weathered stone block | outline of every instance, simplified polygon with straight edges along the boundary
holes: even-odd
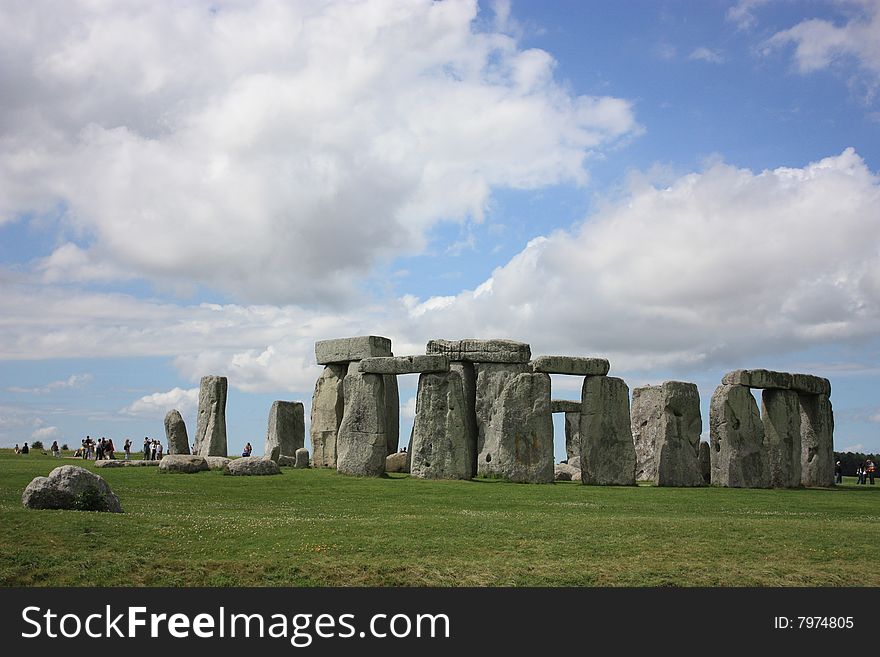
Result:
[[[474,413],[477,431],[477,458],[476,462],[477,472],[482,474],[487,455],[486,436],[490,424],[503,390],[510,381],[519,374],[527,371],[526,364],[479,363],[472,366],[475,372]]]
[[[303,469],[309,468],[310,464],[310,455],[308,449],[301,447],[296,450],[295,455],[295,459],[294,468]]]
[[[304,409],[303,403],[299,401],[274,401],[269,411],[267,433],[264,449],[264,454],[273,455],[272,459],[277,463],[280,456],[294,456],[297,450],[304,447],[305,438]],[[277,447],[279,452],[276,458],[272,452]]]
[[[699,446],[699,457],[700,471],[705,485],[709,485],[711,482],[711,450],[709,442],[702,441]]]
[[[200,381],[199,402],[197,421],[197,433],[195,439],[195,445],[196,453],[201,456],[227,456],[226,408],[227,392],[228,385],[226,377],[218,376],[203,376]]]
[[[641,386],[633,389],[632,394],[631,421],[631,429],[636,457],[636,471],[635,476],[637,481],[654,481],[657,471],[655,454],[661,427],[660,420],[663,414],[662,386]]]
[[[743,385],[751,388],[774,389],[787,389],[791,387],[792,379],[792,375],[784,372],[780,372],[763,369],[753,369],[749,370],[736,370],[725,374],[722,380],[722,384],[727,385]]]
[[[343,474],[362,476],[381,476],[384,472],[385,459],[388,454],[388,442],[386,425],[388,414],[386,403],[384,375],[362,373],[358,371],[358,363],[350,363],[344,382],[344,412],[337,439],[337,471]]]
[[[387,454],[391,454],[397,452],[399,448],[399,439],[400,425],[399,416],[400,408],[398,383],[395,375],[383,375],[386,413],[386,430]]]
[[[407,473],[410,471],[409,464],[409,452],[397,452],[387,456],[385,468],[386,473],[390,472],[403,473]]]
[[[432,479],[471,479],[473,456],[476,445],[468,430],[466,415],[467,410],[461,378],[458,372],[451,371],[446,373],[424,373],[419,378],[414,425],[412,435],[410,472],[414,477]]]
[[[605,376],[608,372],[610,367],[608,359],[598,358],[560,356],[539,356],[531,361],[533,371],[551,374],[557,374],[583,376]]]
[[[225,468],[224,474],[239,476],[256,476],[277,475],[282,473],[277,463],[269,458],[252,456],[253,457],[244,457],[235,459],[231,459]]]
[[[630,423],[629,389],[623,380],[615,377],[596,376],[586,378],[582,388],[582,411],[580,419],[581,468],[583,484],[598,485],[634,485],[636,460]]]
[[[344,365],[327,365],[317,381],[312,400],[310,427],[310,434],[313,456],[313,467],[336,468],[336,448],[338,431],[343,418],[344,402],[343,383],[348,367]]]
[[[767,488],[770,484],[768,456],[764,444],[764,429],[756,402],[749,388],[741,385],[729,385],[723,384],[717,387],[710,404],[711,481],[714,486],[754,488]]]
[[[662,403],[662,414],[660,418],[660,429],[655,447],[655,457],[656,471],[653,482],[658,486],[688,487],[704,485],[699,463],[699,448],[702,423],[698,388],[695,384],[675,381],[663,382],[661,387]]]
[[[468,443],[473,445],[470,472],[471,477],[477,476],[478,434],[476,411],[476,376],[474,364],[468,362],[458,361],[450,363],[450,371],[458,373],[461,380],[464,397],[464,413],[466,430],[468,438]]]
[[[209,466],[206,457],[195,455],[165,455],[160,462],[159,467],[159,473],[179,473],[190,474],[209,470]]]
[[[527,363],[531,355],[529,344],[509,340],[497,339],[484,340],[470,339],[463,340],[432,340],[427,343],[426,354],[446,354],[451,361],[466,361],[480,363]]]
[[[390,339],[379,336],[359,336],[353,337],[318,341],[315,345],[316,360],[319,365],[341,364],[373,357],[385,357],[392,356]]]
[[[834,485],[833,429],[834,423],[832,405],[827,395],[799,393],[801,429],[801,482],[804,486],[815,487],[825,487]]]
[[[33,509],[64,509],[121,513],[123,510],[117,496],[102,477],[79,466],[65,465],[53,469],[47,477],[36,477],[28,485],[23,492],[21,500],[25,507]]]
[[[792,374],[792,379],[791,388],[799,392],[811,394],[824,395],[828,398],[831,394],[831,382],[826,378],[805,374]]]
[[[765,389],[762,393],[762,407],[761,412],[768,456],[770,483],[772,487],[784,488],[799,487],[801,483],[801,428],[800,405],[797,392],[791,390]]]
[[[550,409],[550,379],[548,374],[525,372],[508,379],[492,409],[490,421],[485,429],[484,440],[478,461],[478,472],[482,475],[507,479],[514,482],[533,483],[548,483],[554,481],[553,427]]]
[[[575,467],[580,467],[581,444],[580,437],[580,411],[576,412],[565,412],[565,435],[566,455],[567,461]]]
[[[551,401],[551,413],[580,413],[581,409],[581,402],[572,400],[563,400],[555,399]]]
[[[360,361],[359,371],[366,373],[397,375],[434,372],[449,372],[449,358],[444,355],[414,355],[412,356],[382,357],[368,358]]]
[[[164,420],[164,424],[169,455],[181,454],[186,455],[190,454],[190,447],[185,423],[180,413],[176,408],[167,413]]]

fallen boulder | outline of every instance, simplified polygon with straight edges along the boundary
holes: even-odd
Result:
[[[209,466],[205,457],[194,455],[189,455],[178,454],[164,456],[159,465],[159,473],[178,473],[189,474],[209,470]]]
[[[66,465],[53,469],[47,477],[36,477],[28,484],[22,495],[22,503],[25,507],[35,509],[60,509],[122,513],[123,511],[118,498],[102,477],[79,466]]]
[[[229,475],[250,476],[273,475],[281,474],[278,464],[266,457],[243,457],[230,460],[225,469],[224,473]]]

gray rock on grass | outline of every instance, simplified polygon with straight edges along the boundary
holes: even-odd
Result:
[[[294,467],[301,469],[310,468],[310,455],[308,449],[304,448],[299,448],[295,454],[295,460]]]
[[[209,466],[206,458],[198,455],[165,455],[160,462],[159,467],[159,473],[170,473],[191,474],[209,470]]]
[[[254,476],[277,475],[282,473],[277,463],[266,457],[252,456],[231,459],[226,466],[224,473],[237,476]]]
[[[386,459],[385,472],[403,473],[409,473],[409,454],[406,452],[397,452],[387,456]]]
[[[28,485],[23,492],[21,500],[25,507],[33,509],[59,509],[112,512],[119,513],[123,511],[119,499],[102,477],[79,466],[65,465],[53,469],[47,477],[36,477]]]

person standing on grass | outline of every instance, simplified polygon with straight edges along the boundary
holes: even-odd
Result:
[[[838,484],[842,483],[842,466],[840,461],[838,460],[835,465],[835,483]]]
[[[150,448],[150,442],[147,436],[146,438],[145,436],[143,446],[143,460],[149,460]]]
[[[866,474],[870,481],[870,485],[875,485],[875,473],[876,467],[874,463],[871,459],[868,459],[866,463]]]
[[[130,460],[131,453],[131,447],[132,443],[130,439],[126,438],[123,446],[124,452],[124,460],[126,461]]]
[[[156,449],[156,453],[155,457],[157,461],[162,459],[163,450],[163,446],[161,442],[157,440]]]
[[[60,456],[60,450],[58,445],[57,440],[53,442],[51,448],[52,453],[55,458],[59,458]]]
[[[20,453],[26,456],[29,452],[29,447],[27,442],[25,442],[22,447]]]
[[[102,437],[97,443],[95,449],[95,459],[96,461],[104,459],[104,438]]]
[[[108,448],[109,458],[115,460],[115,446],[111,437],[109,440],[108,438]]]
[[[856,472],[857,480],[857,484],[864,484],[863,480],[864,472],[862,466],[860,466],[862,465],[858,466]]]

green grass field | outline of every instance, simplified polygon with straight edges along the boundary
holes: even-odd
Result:
[[[0,449],[0,584],[33,586],[346,586],[825,586],[880,585],[880,486],[856,486],[852,480],[834,490],[667,489],[644,486],[625,488],[588,487],[569,482],[550,485],[522,485],[493,481],[423,481],[396,474],[380,479],[347,478],[328,470],[292,470],[275,477],[230,477],[214,471],[190,475],[160,475],[155,467],[97,470],[119,495],[125,514],[27,510],[19,500],[26,483],[60,464],[83,464],[34,453],[24,457]]]

